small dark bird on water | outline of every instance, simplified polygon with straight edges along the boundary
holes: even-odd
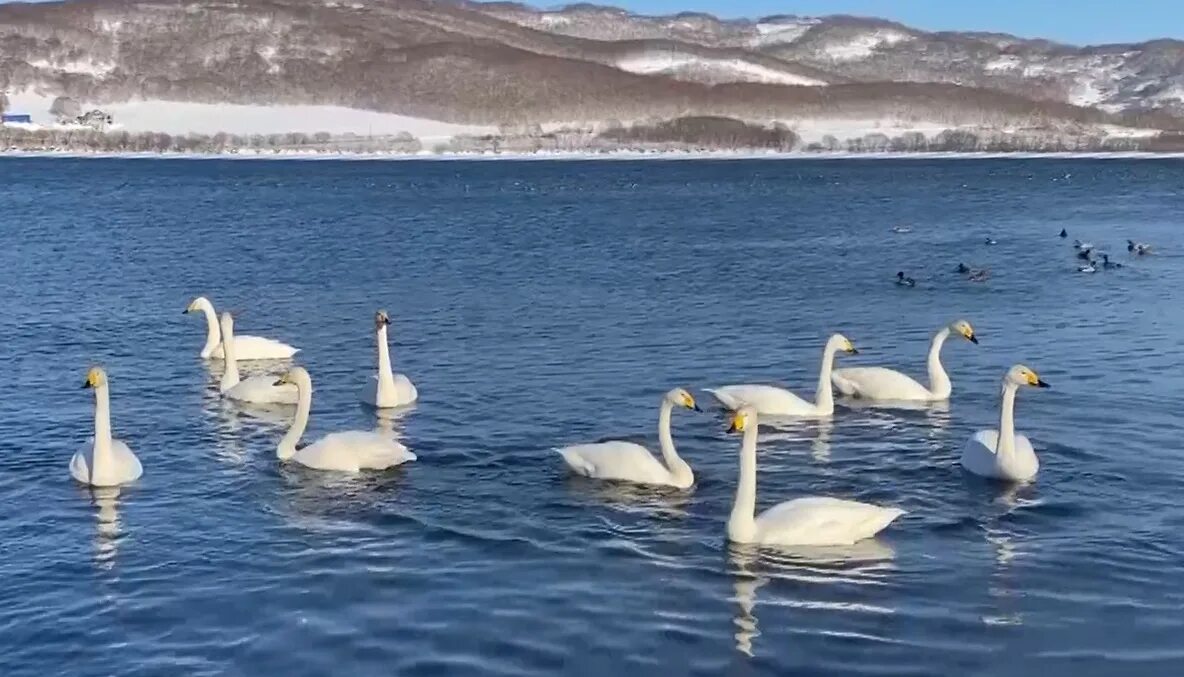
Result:
[[[913,278],[909,277],[905,277],[903,270],[897,273],[896,285],[901,286],[914,287],[916,286],[916,282]]]
[[[1063,238],[1067,238],[1068,234],[1066,229],[1062,228],[1062,229],[1059,234],[1059,237]]]
[[[1092,256],[1092,249],[1084,248],[1077,252],[1077,258],[1087,261],[1090,261]]]
[[[971,268],[960,262],[957,269],[957,272],[966,276],[969,281],[976,282],[984,281],[989,278],[991,272],[987,269],[983,269]]]
[[[1103,268],[1108,269],[1112,269],[1121,268],[1123,264],[1115,262],[1111,262],[1108,254],[1102,254],[1102,262]]]
[[[988,246],[997,244],[997,240],[994,239],[994,238],[988,237],[985,240],[984,244],[988,245]]]
[[[1128,251],[1137,255],[1144,255],[1150,253],[1151,249],[1150,245],[1143,243],[1138,243],[1132,240],[1128,240]]]

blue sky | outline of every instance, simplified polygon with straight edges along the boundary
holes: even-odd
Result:
[[[774,14],[820,15],[831,14],[851,14],[887,18],[928,30],[972,30],[1005,32],[1027,37],[1043,37],[1076,44],[1112,42],[1135,42],[1160,37],[1184,38],[1184,0],[984,0],[616,0],[603,2],[643,13],[665,14],[688,10],[703,11],[726,17],[756,17]],[[539,6],[553,6],[540,1]]]

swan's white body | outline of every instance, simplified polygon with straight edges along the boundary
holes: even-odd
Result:
[[[638,444],[621,441],[609,441],[601,443],[568,446],[557,450],[573,473],[596,479],[624,481],[639,484],[669,486],[685,489],[695,483],[692,468],[677,454],[670,431],[671,412],[676,402],[690,408],[696,408],[692,397],[682,389],[676,389],[667,394],[662,401],[659,417],[659,445],[665,465],[657,460],[648,449]]]
[[[755,517],[757,464],[756,451],[758,414],[754,408],[744,407],[736,415],[731,429],[744,431],[740,454],[740,476],[732,510],[727,526],[728,539],[734,542],[776,546],[812,546],[849,545],[875,535],[905,512],[901,510],[829,497],[803,497],[778,504]]]
[[[393,372],[388,342],[388,332],[389,320],[381,310],[376,318],[376,332],[378,352],[378,369],[364,388],[362,395],[362,401],[377,408],[394,408],[414,403],[418,397],[417,389],[406,375]]]
[[[773,386],[756,384],[730,385],[704,391],[711,393],[725,408],[735,411],[746,405],[752,405],[761,416],[820,417],[832,415],[834,410],[833,396],[831,386],[831,376],[835,354],[840,350],[852,353],[857,352],[848,340],[837,333],[828,340],[823,354],[814,402],[806,400],[783,388]]]
[[[307,371],[300,367],[293,367],[279,382],[296,385],[299,395],[295,418],[290,429],[281,440],[277,448],[277,456],[283,461],[292,461],[313,469],[356,473],[364,469],[381,470],[415,460],[416,456],[400,443],[383,434],[369,431],[348,431],[329,434],[313,443],[298,449],[297,445],[307,426],[311,404],[312,383]]]
[[[930,385],[926,386],[902,372],[882,367],[860,367],[836,369],[830,377],[835,388],[845,396],[869,400],[896,401],[936,401],[948,399],[952,391],[952,384],[940,360],[941,349],[951,332],[955,331],[968,340],[978,342],[968,322],[960,320],[935,333],[931,341],[927,361],[928,374]]]
[[[82,445],[72,458],[70,464],[70,475],[78,482],[92,486],[101,487],[117,486],[134,481],[143,475],[142,465],[130,448],[123,442],[112,438],[109,408],[109,394],[106,376],[101,369],[93,368],[88,375],[86,386],[94,389],[96,398],[95,415],[95,435]]]
[[[238,360],[286,359],[291,358],[299,349],[275,340],[257,336],[245,335],[237,335],[235,339],[236,355]],[[224,359],[218,318],[211,302],[204,297],[197,297],[184,312],[202,311],[207,322],[207,336],[206,341],[200,353],[201,359]]]
[[[1083,266],[1078,266],[1078,272],[1087,273],[1094,273],[1097,271],[1096,267],[1092,261],[1088,264]]]
[[[1014,406],[1017,389],[1022,385],[1049,387],[1026,367],[1018,365],[1010,370],[1003,383],[999,428],[995,430],[985,430],[974,433],[965,445],[960,461],[962,466],[974,474],[990,478],[1011,481],[1026,481],[1035,477],[1039,469],[1039,462],[1030,440],[1025,436],[1016,432],[1014,425]]]
[[[223,352],[225,364],[220,383],[220,391],[223,397],[237,401],[260,404],[295,404],[299,401],[296,386],[289,384],[275,386],[275,376],[255,376],[242,380],[237,365],[237,352],[239,345],[235,339],[232,315],[228,312],[223,312],[220,325]]]

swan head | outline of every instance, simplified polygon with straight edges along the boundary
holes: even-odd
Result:
[[[376,329],[381,329],[390,325],[390,318],[387,311],[379,309],[375,314],[375,323]]]
[[[850,354],[858,354],[859,352],[850,340],[841,334],[836,333],[829,338],[827,347],[832,349]]]
[[[680,406],[695,411],[702,411],[695,401],[692,395],[686,390],[682,388],[675,388],[668,392],[665,397],[665,401],[677,406]]]
[[[205,296],[200,296],[193,299],[187,306],[183,312],[185,314],[202,311],[208,308],[212,310],[212,304]]]
[[[757,416],[755,408],[746,405],[733,412],[730,417],[730,423],[727,432],[729,433],[744,432],[745,430],[757,425]]]
[[[306,369],[299,366],[294,366],[276,380],[273,385],[278,386],[289,384],[297,386],[299,388],[308,388],[311,384],[311,378]]]
[[[951,323],[948,328],[953,333],[975,344],[979,343],[972,325],[966,320],[960,319]]]
[[[82,386],[83,389],[92,388],[98,388],[107,384],[107,376],[105,371],[99,366],[94,366],[89,369],[87,373],[85,382]]]
[[[1028,386],[1042,388],[1050,388],[1049,384],[1041,379],[1033,370],[1026,366],[1021,364],[1017,364],[1008,371],[1005,377],[1005,383],[1012,384],[1019,386]]]

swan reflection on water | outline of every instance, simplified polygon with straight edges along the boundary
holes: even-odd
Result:
[[[759,434],[758,443],[765,445],[772,443],[785,443],[783,448],[794,449],[802,448],[807,441],[810,446],[812,460],[822,463],[830,461],[832,435],[834,430],[834,420],[829,418],[805,420],[778,419],[774,418],[766,426],[765,419],[761,421],[762,429],[769,429]],[[765,456],[776,455],[777,449],[767,450]]]
[[[1015,607],[1018,596],[1012,576],[1012,570],[1017,560],[1027,554],[1019,532],[1012,528],[1007,518],[1018,510],[1028,506],[1038,505],[1039,501],[1032,497],[1035,492],[1034,485],[1010,484],[1004,486],[1001,492],[995,501],[1005,509],[1000,515],[992,517],[983,525],[984,537],[992,550],[994,565],[988,588],[989,595],[997,600],[997,613],[981,617],[985,625],[1007,625],[1018,626],[1023,624],[1023,616]],[[1012,610],[1005,612],[1005,607]]]
[[[570,492],[584,499],[627,513],[643,513],[661,517],[681,519],[687,516],[687,508],[693,497],[694,489],[682,490],[670,487],[660,487],[613,481],[598,480],[575,475],[567,475],[564,480],[567,488]]]
[[[733,543],[728,546],[729,573],[733,578],[733,595],[731,599],[738,606],[733,621],[736,630],[734,636],[737,650],[752,658],[755,654],[755,639],[761,635],[757,611],[757,591],[778,580],[817,585],[839,584],[880,585],[885,575],[894,571],[895,550],[877,539],[867,539],[848,546],[820,546],[772,547]],[[863,604],[832,603],[821,601],[796,600],[780,604],[805,608],[830,608],[843,611],[891,613],[891,609]]]
[[[122,534],[122,526],[118,510],[118,501],[121,491],[120,486],[112,487],[88,487],[83,489],[88,495],[96,509],[96,528],[94,562],[100,570],[109,571],[115,566],[119,544]]]

